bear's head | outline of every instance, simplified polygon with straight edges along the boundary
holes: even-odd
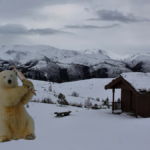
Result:
[[[12,88],[18,86],[18,82],[16,74],[12,71],[8,70],[7,70],[0,72],[0,87],[5,87]]]

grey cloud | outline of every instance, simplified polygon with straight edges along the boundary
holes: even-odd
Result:
[[[4,18],[5,19],[10,18],[8,19],[16,18],[29,17],[29,18],[37,16],[37,11],[43,7],[55,5],[67,4],[74,3],[80,3],[80,4],[90,0],[72,0],[12,0],[1,0],[0,3],[0,18]],[[41,18],[40,15],[39,18]]]
[[[80,25],[82,26],[78,25],[66,25],[65,28],[79,29],[104,29],[116,27],[121,25],[117,24],[111,24],[113,25],[101,26],[87,25]]]
[[[84,8],[85,11],[89,12],[91,10],[88,8]]]
[[[100,10],[96,11],[96,16],[97,14],[98,18],[92,18],[88,20],[96,20],[111,21],[117,21],[125,23],[136,22],[149,22],[150,20],[150,19],[149,19],[142,17],[136,16],[130,13],[131,14],[124,15],[123,13],[116,10],[112,11],[113,10],[108,10],[102,9],[104,10]]]
[[[44,35],[57,34],[72,34],[74,33],[66,32],[62,31],[53,29],[51,28],[47,28],[43,29],[32,29],[28,30],[28,33],[31,34],[35,34]]]
[[[23,35],[37,35],[35,34],[40,35],[44,35],[59,34],[73,34],[71,33],[62,31],[50,28],[40,29],[28,29],[24,26],[19,24],[9,24],[1,26],[0,27],[0,34],[6,34],[4,35],[8,34]]]

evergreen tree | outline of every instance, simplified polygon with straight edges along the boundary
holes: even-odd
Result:
[[[69,104],[66,99],[65,96],[65,94],[64,96],[61,92],[58,96],[59,101],[58,99],[57,102],[61,105],[69,105]]]

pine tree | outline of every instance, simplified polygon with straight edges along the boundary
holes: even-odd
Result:
[[[57,101],[61,106],[64,105],[69,105],[69,104],[66,99],[65,96],[65,94],[64,96],[61,92],[58,96],[59,101],[58,99]]]

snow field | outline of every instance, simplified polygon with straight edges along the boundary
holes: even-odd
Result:
[[[43,81],[31,80],[33,83],[34,84],[37,95],[38,96],[34,96],[32,100],[38,100],[40,101],[45,98],[51,98],[53,102],[57,102],[58,98],[53,95],[55,94],[59,95],[57,94],[61,93],[65,95],[68,102],[77,103],[81,103],[84,105],[86,99],[89,97],[91,98],[90,100],[94,106],[94,104],[101,104],[103,98],[105,100],[108,96],[110,103],[112,100],[112,90],[106,90],[105,91],[104,86],[113,80],[111,79],[88,79],[90,80],[85,80],[72,82],[62,83],[61,84]],[[115,91],[115,99],[116,101],[119,97],[120,98],[121,93],[119,89]],[[79,97],[75,97],[71,96],[72,92],[76,92],[79,93]],[[49,91],[49,88],[50,84],[52,88],[52,92]],[[100,99],[100,102],[96,101],[96,97]]]
[[[36,139],[32,141],[20,140],[16,141],[12,141],[4,143],[0,143],[0,149],[9,150],[9,149],[22,150],[50,150],[48,149],[57,150],[101,150],[99,149],[106,150],[149,150],[149,145],[150,133],[149,129],[150,119],[138,118],[133,117],[126,114],[116,115],[111,114],[111,109],[90,110],[92,109],[78,108],[69,106],[65,107],[59,107],[55,105],[38,103],[32,103],[30,102],[27,110],[34,119],[35,123],[35,127]],[[57,112],[67,111],[69,110],[73,112],[68,116],[60,118],[61,117],[55,117],[54,112],[59,111]]]
[[[150,144],[149,145],[150,133],[149,129],[150,119],[148,118],[140,118],[136,119],[135,117],[127,115],[127,112],[120,115],[115,115],[111,113],[111,109],[101,109],[95,110],[83,108],[74,107],[70,106],[65,106],[61,107],[56,105],[31,102],[29,104],[29,108],[26,108],[29,113],[33,118],[35,123],[35,127],[36,139],[32,141],[20,140],[16,141],[12,141],[4,143],[0,143],[0,150],[2,149],[7,150],[11,149],[20,150],[50,150],[48,149],[57,150],[118,150],[149,150]],[[92,99],[100,98],[100,101],[108,97],[111,102],[112,95],[112,91],[110,90],[105,91],[104,86],[109,83],[113,79],[92,79],[86,80],[64,83],[60,84],[41,81],[32,80],[35,86],[37,95],[32,98],[41,100],[44,98],[50,97],[55,103],[57,99],[54,95],[54,90],[56,94],[61,93],[65,94],[66,98],[68,102],[80,102],[84,103],[88,96],[94,98]],[[72,111],[70,115],[65,117],[55,117],[54,112],[61,112],[68,111]],[[70,96],[73,91],[79,93],[79,97],[74,97]],[[120,90],[116,90],[115,95],[116,99],[120,97]],[[52,93],[48,90],[50,85],[52,85]],[[102,103],[91,99],[92,103]],[[18,84],[21,84],[20,80]]]

